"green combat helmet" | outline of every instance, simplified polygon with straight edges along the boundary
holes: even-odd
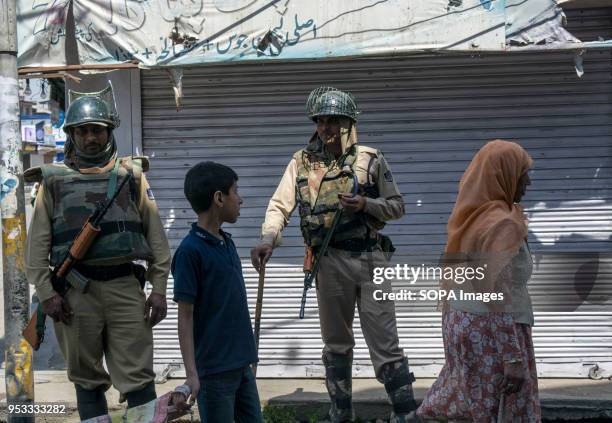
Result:
[[[335,115],[348,117],[355,123],[359,112],[354,98],[350,93],[344,92],[332,87],[319,87],[311,92],[307,100],[306,108],[309,118],[316,122],[319,116],[331,116]]]
[[[89,96],[83,96],[75,100],[69,107],[64,125],[64,131],[68,132],[70,128],[90,123],[95,124],[101,124],[112,129],[116,129],[116,122],[113,118],[106,102],[99,97]]]
[[[71,127],[83,125],[88,123],[101,124],[115,130],[120,123],[115,102],[112,85],[110,83],[107,87],[101,91],[95,92],[78,92],[70,90],[69,95],[70,105],[67,112],[63,131],[68,132]]]

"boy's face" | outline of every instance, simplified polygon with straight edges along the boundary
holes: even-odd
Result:
[[[229,223],[235,223],[240,215],[240,208],[243,201],[238,194],[238,189],[237,182],[234,182],[230,188],[227,195],[222,193],[223,201],[223,206],[221,209],[222,216],[222,220]]]

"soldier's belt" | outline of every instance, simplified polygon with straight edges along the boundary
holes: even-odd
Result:
[[[370,251],[377,244],[378,240],[373,238],[367,239],[350,239],[336,242],[334,241],[330,242],[330,247],[337,249],[353,252],[359,252]]]
[[[83,276],[88,279],[100,281],[106,281],[135,274],[135,268],[136,266],[131,263],[127,263],[114,266],[90,266],[80,263],[75,266],[76,270]]]

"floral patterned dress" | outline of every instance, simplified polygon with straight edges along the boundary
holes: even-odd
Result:
[[[477,423],[497,422],[501,393],[500,385],[503,379],[503,361],[514,358],[521,359],[526,379],[520,391],[514,394],[505,395],[503,414],[503,422],[522,423],[541,422],[541,414],[538,395],[537,374],[530,325],[514,323],[512,313],[491,313],[485,316],[454,310],[450,310],[443,315],[443,333],[446,362],[438,378],[428,392],[417,413],[421,418],[465,420]]]
[[[531,255],[526,242],[507,270],[507,277],[513,281],[513,298],[525,306],[520,313],[501,312],[473,313],[452,308],[443,315],[442,326],[445,355],[445,364],[438,378],[428,392],[417,413],[422,418],[466,421],[478,423],[496,423],[499,416],[503,422],[522,423],[541,422],[541,413],[538,395],[537,373],[531,333],[533,314],[526,286],[532,271]],[[518,393],[505,395],[501,411],[500,406],[502,394],[501,387],[504,375],[504,361],[520,360],[526,380]]]

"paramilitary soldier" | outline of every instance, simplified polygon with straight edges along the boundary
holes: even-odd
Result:
[[[326,385],[331,399],[330,418],[332,422],[354,421],[351,397],[351,375],[354,341],[352,326],[355,305],[357,301],[362,330],[369,349],[377,379],[384,384],[393,406],[392,422],[412,421],[416,407],[412,386],[414,379],[403,351],[399,346],[394,305],[391,301],[375,301],[372,295],[372,268],[389,264],[384,250],[391,250],[390,241],[378,233],[386,221],[404,216],[404,202],[385,159],[379,150],[357,144],[356,122],[358,113],[356,103],[352,95],[333,88],[321,87],[311,92],[307,102],[308,116],[317,124],[316,131],[305,148],[294,154],[268,206],[263,226],[261,243],[251,251],[253,266],[258,270],[267,261],[281,241],[281,233],[295,207],[299,207],[301,229],[305,242],[316,253],[330,227],[339,203],[344,211],[334,231],[326,254],[322,256],[316,282],[321,331],[324,344],[322,357],[326,372]],[[354,174],[358,180],[357,195],[348,194],[354,189]]]
[[[118,119],[112,108],[115,104],[98,96],[85,94],[73,101],[67,112],[64,129],[67,134],[64,163],[31,169],[26,172],[26,180],[43,180],[36,199],[26,247],[26,270],[29,281],[34,284],[44,313],[53,318],[58,342],[67,364],[69,379],[75,384],[79,415],[82,420],[108,413],[105,393],[112,383],[131,408],[155,399],[152,327],[166,316],[166,286],[171,257],[168,244],[153,196],[143,172],[148,169],[146,158],[119,158],[113,131],[118,125]],[[49,266],[56,266],[63,260],[72,241],[94,210],[97,202],[112,198],[120,183],[128,174],[132,175],[106,214],[100,225],[102,231],[84,258],[69,274],[77,273],[86,283],[76,284],[68,277],[71,287],[63,297],[54,290],[51,281]],[[145,277],[153,285],[152,293],[146,300],[143,289]],[[147,260],[148,270],[136,264],[136,260]],[[110,375],[103,368],[103,356]]]

